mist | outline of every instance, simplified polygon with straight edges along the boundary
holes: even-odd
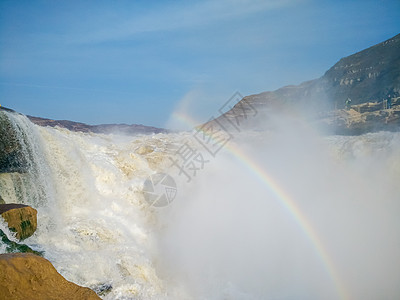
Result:
[[[185,298],[204,299],[394,299],[400,296],[400,222],[399,218],[400,134],[383,132],[354,137],[348,136],[322,136],[299,119],[280,117],[273,120],[275,126],[273,131],[236,133],[232,141],[218,153],[189,184],[179,176],[178,196],[172,205],[160,212],[161,228],[158,261],[160,276],[171,286],[178,286],[186,292]],[[283,200],[266,178],[272,179],[287,198]],[[263,171],[264,178],[254,170],[254,165]],[[297,216],[290,207],[295,205],[299,212]],[[311,235],[306,222],[317,237]]]

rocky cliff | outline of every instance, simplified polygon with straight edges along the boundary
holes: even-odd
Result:
[[[400,96],[400,34],[388,40],[357,53],[342,59],[326,72],[320,80],[326,91],[328,97],[328,101],[333,104],[338,108],[343,108],[345,101],[348,97],[352,99],[352,104],[359,104],[369,102],[381,102],[386,99]]]
[[[324,123],[338,126],[337,134],[342,132],[343,127],[336,123],[338,113],[345,117],[346,113],[340,111],[345,108],[346,100],[350,97],[352,105],[360,105],[364,103],[376,103],[383,111],[386,99],[394,99],[400,96],[400,34],[388,40],[342,59],[327,71],[321,78],[305,82],[297,86],[287,86],[274,91],[262,93],[245,97],[231,109],[215,120],[229,128],[233,124],[246,127],[246,120],[257,113],[257,121],[264,121],[277,112],[294,111],[299,111],[304,115],[311,118],[317,124],[318,119],[325,118],[329,115],[335,116],[332,120]],[[388,123],[392,129],[396,122],[390,122],[375,124],[382,119],[367,118],[364,123],[366,125],[364,130],[360,127],[358,132],[366,132],[372,128],[379,128],[384,129]],[[350,126],[345,131],[351,132],[351,122],[344,122]]]
[[[384,108],[385,102],[370,102],[351,106],[347,109],[340,109],[321,113],[314,121],[313,123],[315,127],[320,128],[328,129],[330,133],[333,133],[345,135],[357,135],[369,132],[384,131],[400,131],[400,97],[397,98],[393,98],[391,108]]]

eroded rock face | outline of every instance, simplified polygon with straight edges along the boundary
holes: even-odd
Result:
[[[382,130],[389,131],[400,131],[400,97],[397,98],[393,98],[391,108],[387,109],[383,109],[385,103],[366,103],[358,105],[352,105],[348,111],[343,109],[325,113],[315,120],[314,126],[318,128],[330,128],[331,133],[350,135],[354,135],[363,134],[369,132],[374,132]]]
[[[60,275],[49,261],[41,257],[28,253],[14,253],[10,254],[0,254],[0,299],[6,299],[23,300],[27,299],[34,300],[50,299],[59,300],[59,299],[90,300],[100,299],[95,292],[86,287],[82,287],[68,281]]]
[[[36,231],[37,225],[37,211],[33,208],[26,205],[12,203],[10,204],[0,204],[0,214],[8,224],[9,230],[16,232],[16,237],[21,240],[25,239],[31,236]]]

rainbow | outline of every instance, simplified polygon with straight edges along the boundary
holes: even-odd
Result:
[[[335,267],[333,260],[324,246],[316,231],[293,199],[266,170],[261,167],[256,161],[237,146],[230,142],[224,146],[224,149],[230,153],[238,159],[246,169],[247,169],[253,174],[269,189],[285,210],[289,213],[299,226],[312,245],[325,268],[333,283],[340,299],[347,300],[351,298]],[[182,114],[174,113],[174,116],[185,122],[193,127],[198,126],[198,122],[194,121],[190,116]]]
[[[350,299],[347,293],[346,289],[337,272],[334,264],[331,258],[310,222],[307,219],[291,196],[262,168],[248,155],[238,147],[234,147],[232,143],[228,143],[224,148],[240,160],[239,161],[266,186],[280,203],[289,213],[300,227],[311,243],[333,282],[340,298],[344,300]]]
[[[172,119],[179,122],[181,124],[186,125],[185,128],[189,131],[198,126],[201,124],[201,121],[196,120],[192,117],[187,114],[175,111],[175,112],[172,113],[171,118]]]

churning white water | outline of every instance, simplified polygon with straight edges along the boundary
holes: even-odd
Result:
[[[274,133],[239,133],[223,148],[212,156],[188,133],[129,136],[76,133],[64,129],[42,128],[32,124],[23,116],[12,114],[13,122],[24,131],[33,163],[27,174],[0,174],[0,188],[5,202],[24,202],[38,209],[38,231],[24,242],[35,249],[41,250],[65,278],[78,284],[91,287],[104,299],[397,299],[400,294],[400,197],[400,134],[383,132],[354,137],[335,136],[321,137],[305,129],[278,130]],[[169,173],[177,183],[177,196],[169,206],[158,208],[149,205],[143,192],[144,182],[149,176],[159,172]],[[198,169],[190,171],[190,182],[185,174],[171,163],[170,157],[188,158],[191,150],[201,153],[203,160],[196,156]],[[298,215],[294,213],[293,204],[298,208]]]

